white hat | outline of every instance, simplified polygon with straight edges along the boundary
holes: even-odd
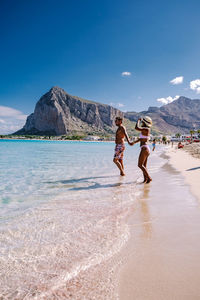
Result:
[[[146,116],[142,118],[142,122],[148,127],[150,128],[152,125],[152,119],[150,117]]]

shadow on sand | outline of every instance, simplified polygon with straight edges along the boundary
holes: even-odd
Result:
[[[191,171],[195,170],[200,169],[200,167],[194,167],[196,168],[192,168],[185,170],[187,171]]]
[[[54,184],[59,183],[66,184],[77,183],[82,182],[86,182],[90,180],[97,179],[105,178],[118,177],[117,175],[113,175],[111,176],[105,176],[91,177],[77,178],[66,180],[51,181],[45,182],[43,183]]]
[[[93,180],[98,179],[103,179],[108,178],[119,177],[118,175],[113,175],[111,176],[107,176],[89,177],[78,178],[66,180],[51,181],[47,182],[44,183],[53,184],[57,184],[70,185],[68,187],[70,191],[90,190],[105,188],[118,187],[123,185],[136,184],[136,182],[125,182],[127,183],[121,182],[114,183],[108,184],[101,184]],[[75,185],[77,183],[87,183],[87,182],[92,185],[86,186],[78,186],[80,187],[72,186],[74,187],[70,186],[71,185]],[[122,179],[121,176],[120,178],[120,182]]]
[[[135,182],[131,182],[123,183],[122,182],[111,184],[100,184],[96,182],[94,182],[94,184],[90,186],[86,187],[77,187],[71,188],[68,190],[73,191],[88,190],[98,189],[102,188],[106,188],[117,187],[125,185],[133,184]]]

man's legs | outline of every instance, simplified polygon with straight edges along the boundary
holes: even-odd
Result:
[[[122,163],[118,160],[120,159],[114,158],[113,161],[119,169],[120,171],[120,175],[122,176],[126,175],[124,174],[123,163],[121,164]]]
[[[120,157],[119,161],[121,165],[123,170],[124,170],[124,168],[123,159],[121,158]]]
[[[118,167],[120,171],[120,175],[123,176],[125,175],[124,171],[123,158],[123,153],[125,149],[124,145],[116,145],[115,149],[115,153],[113,161],[117,166]]]

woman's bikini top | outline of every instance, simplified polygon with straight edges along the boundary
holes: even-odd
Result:
[[[150,136],[145,136],[141,134],[143,133],[140,133],[140,137],[141,139],[145,139],[149,140],[150,138]]]

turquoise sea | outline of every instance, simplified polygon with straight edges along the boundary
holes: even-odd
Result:
[[[83,188],[82,190],[95,188],[95,185],[101,184],[103,178],[109,183],[108,177],[119,174],[112,162],[114,145],[113,143],[57,141],[46,141],[0,140],[0,160],[1,172],[0,176],[1,183],[0,190],[1,220],[22,212],[27,209],[49,200],[61,193],[66,193],[74,189]],[[136,154],[139,150],[135,147],[126,146],[125,162],[131,166],[135,164]]]
[[[140,182],[143,176],[137,166],[137,159],[139,152],[139,146],[130,147],[127,143],[124,157],[126,173],[126,177],[120,177],[119,172],[113,163],[114,143],[110,142],[37,141],[13,140],[0,140],[0,210],[0,271],[1,278],[0,285],[0,295],[6,299],[110,299],[114,299],[114,283],[112,284],[113,273],[118,263],[109,265],[110,262],[129,239],[129,231],[126,220],[134,204],[135,199],[140,195]],[[163,162],[159,155],[162,150],[158,146],[156,153],[151,154],[149,166],[151,175],[158,170]],[[100,286],[92,289],[95,274],[95,284]],[[104,288],[100,288],[103,282]],[[87,294],[86,298],[81,297]]]

